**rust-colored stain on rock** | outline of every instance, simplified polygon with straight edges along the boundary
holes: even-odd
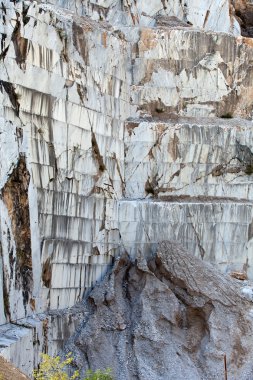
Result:
[[[28,194],[28,190],[30,179],[30,175],[26,166],[25,157],[20,156],[18,163],[12,172],[2,191],[2,197],[8,211],[9,216],[11,220],[12,234],[13,234],[16,246],[16,255],[15,262],[16,266],[15,275],[15,287],[22,290],[24,307],[25,305],[25,308],[29,300],[32,289],[33,278],[32,271],[31,237],[29,207]]]

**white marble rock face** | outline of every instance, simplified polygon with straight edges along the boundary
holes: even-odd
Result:
[[[136,120],[130,121],[126,124],[125,137],[125,197],[129,199],[134,198],[143,198],[155,195],[159,197],[178,195],[235,198],[253,200],[251,164],[253,157],[252,152],[252,122],[239,119],[208,119],[204,118],[194,119],[186,119],[182,118],[174,121],[164,122],[154,122]]]
[[[206,200],[202,199],[195,199],[189,200],[180,197],[175,201],[156,201],[148,200],[140,202],[136,200],[124,200],[119,203],[119,220],[123,251],[129,252],[132,257],[138,257],[142,251],[147,257],[156,252],[158,241],[163,240],[180,241],[188,251],[194,252],[196,256],[214,264],[223,271],[228,273],[234,270],[246,271],[251,279],[253,275],[252,266],[252,238],[251,234],[253,211],[251,202],[223,201],[219,199]]]
[[[73,14],[44,10],[35,3],[22,10],[23,3],[18,5],[15,13],[13,4],[6,3],[5,18],[10,17],[2,26],[5,33],[11,24],[18,25],[18,40],[23,48],[23,53],[8,36],[4,41],[3,49],[5,56],[1,62],[2,98],[1,153],[2,157],[1,182],[2,189],[16,166],[21,153],[26,156],[27,167],[30,173],[29,192],[31,244],[33,283],[28,302],[23,302],[22,291],[13,284],[8,250],[12,250],[15,258],[17,247],[12,233],[13,225],[5,204],[1,202],[1,218],[3,266],[9,291],[10,319],[22,318],[31,313],[34,305],[37,311],[67,307],[82,299],[84,292],[100,279],[111,261],[119,244],[119,236],[115,217],[116,200],[122,196],[124,145],[123,140],[124,122],[132,112],[128,97],[131,76],[125,65],[130,52],[130,46],[107,29],[87,19],[77,20]],[[26,24],[19,19],[26,12]]]
[[[253,54],[252,41],[240,36],[240,29],[228,0],[218,1],[185,1],[183,7],[180,1],[148,1],[89,0],[20,1],[16,3],[4,0],[1,7],[0,38],[0,242],[0,325],[30,317],[51,310],[68,308],[80,301],[103,276],[123,247],[134,257],[141,250],[149,255],[159,240],[166,238],[176,239],[198,256],[219,266],[223,271],[246,270],[249,277],[253,277],[251,260],[252,220],[252,181],[253,163],[251,122],[253,86],[252,66]],[[31,371],[42,345],[31,357],[17,357],[16,364],[27,373]],[[3,344],[5,357],[12,358],[19,349],[7,339]],[[22,339],[34,339],[30,330],[21,331]],[[40,319],[33,329],[44,336]],[[55,350],[62,345],[55,340],[53,345]],[[59,317],[58,333],[63,331]]]
[[[153,0],[149,2],[145,0],[77,0],[52,0],[49,2],[46,0],[42,0],[42,2],[57,5],[88,16],[97,21],[102,18],[121,28],[127,26],[154,26],[156,22],[156,17],[162,16],[171,17],[175,17],[182,21],[186,22],[198,28],[220,32],[231,33],[236,36],[240,35],[240,27],[233,11],[233,7],[230,0],[186,0],[183,2],[180,0]]]
[[[234,37],[223,34],[204,33],[187,27],[176,29],[164,27],[157,29],[146,28],[141,31],[136,57],[133,67],[133,81],[132,92],[133,103],[138,104],[142,116],[151,116],[164,119],[164,115],[168,114],[192,117],[210,117],[214,116],[225,117],[239,116],[244,118],[249,117],[252,109],[252,72],[249,63],[252,59],[252,48],[243,43],[243,39],[236,42]]]
[[[145,188],[149,182],[155,181],[157,195],[179,194],[225,196],[236,197],[249,198],[251,193],[250,175],[244,173],[245,165],[239,165],[239,173],[231,173],[236,163],[231,160],[228,172],[218,165],[225,165],[221,151],[222,139],[217,139],[216,152],[212,152],[215,134],[228,128],[211,125],[195,126],[189,123],[188,132],[186,125],[168,127],[169,132],[153,132],[149,129],[163,129],[162,124],[141,122],[131,135],[126,119],[146,115],[166,117],[176,112],[189,116],[216,116],[227,111],[227,104],[237,115],[249,113],[248,98],[244,95],[251,92],[251,81],[246,72],[245,59],[251,60],[252,49],[230,35],[201,32],[194,27],[164,26],[153,29],[142,27],[137,45],[128,41],[125,37],[104,21],[96,22],[87,17],[81,18],[70,11],[34,3],[21,2],[15,5],[5,1],[2,13],[2,36],[1,86],[2,90],[1,141],[1,186],[3,190],[17,164],[20,156],[25,154],[27,169],[30,173],[28,195],[30,223],[27,227],[31,236],[32,288],[28,292],[16,284],[17,280],[13,274],[19,258],[19,248],[15,239],[16,221],[10,216],[15,199],[9,204],[1,200],[2,262],[5,289],[10,307],[8,319],[22,318],[31,313],[35,307],[36,311],[72,306],[102,276],[120,246],[120,235],[118,226],[117,203],[122,197],[135,198],[149,195]],[[242,144],[250,147],[251,125],[237,120],[242,133],[236,132],[237,125],[227,123],[233,137],[227,141],[229,160],[233,157],[238,134]],[[190,143],[190,133],[200,129],[200,141]],[[149,158],[141,156],[155,143],[157,137],[161,144],[151,149]],[[152,17],[159,12],[159,3],[148,9]],[[111,10],[117,3],[95,4]],[[183,150],[179,157],[173,157],[173,150]],[[217,166],[222,175],[212,175]],[[172,157],[166,156],[166,149],[171,149]],[[137,5],[145,13],[145,3]],[[197,56],[193,47],[198,40]],[[210,136],[202,137],[210,130]]]

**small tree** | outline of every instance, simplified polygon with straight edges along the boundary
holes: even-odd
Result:
[[[79,379],[79,372],[75,371],[73,375],[71,377],[66,373],[65,368],[72,363],[73,359],[70,352],[62,362],[60,356],[52,357],[46,354],[42,354],[42,361],[41,361],[39,370],[35,371],[34,372],[34,379],[37,380],[70,380]]]
[[[66,357],[65,360],[61,360],[60,356],[52,357],[46,354],[42,354],[42,359],[39,370],[34,371],[34,380],[81,380],[79,371],[75,371],[73,375],[69,376],[66,371],[66,367],[70,365],[73,361],[72,357],[70,352]],[[87,370],[84,380],[113,380],[112,372],[109,368],[104,371],[98,370],[97,371]]]

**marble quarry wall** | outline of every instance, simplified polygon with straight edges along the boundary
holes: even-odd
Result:
[[[240,119],[190,118],[182,118],[172,121],[159,121],[131,120],[126,123],[125,142],[125,197],[129,199],[134,198],[144,198],[151,195],[160,198],[176,195],[197,197],[196,196],[234,198],[253,200],[252,174],[253,154],[252,122]]]
[[[3,43],[4,57],[1,62],[2,104],[1,131],[1,180],[2,188],[1,211],[2,253],[4,272],[5,293],[9,303],[5,310],[7,319],[23,318],[33,312],[70,306],[82,298],[84,291],[100,278],[115,253],[119,240],[114,212],[116,200],[122,197],[124,146],[123,142],[124,122],[132,112],[128,98],[131,74],[126,68],[131,46],[112,32],[108,26],[100,28],[87,18],[78,22],[72,20],[73,15],[57,15],[34,4],[26,9],[6,8],[6,24],[10,31]],[[27,261],[23,256],[30,253],[29,272],[29,285],[23,282],[17,283],[15,267]],[[19,248],[21,234],[30,233],[27,247]],[[15,206],[22,197],[28,209],[16,210]],[[19,194],[9,190],[18,186]],[[26,183],[21,184],[24,176]]]
[[[60,339],[50,339],[52,352],[56,352],[76,326],[72,322],[63,329],[65,311],[83,299],[95,283],[100,281],[119,253],[126,250],[134,257],[142,252],[149,256],[158,241],[167,238],[179,241],[194,254],[220,267],[223,271],[238,270],[246,272],[249,278],[253,278],[252,259],[252,194],[253,155],[252,148],[253,48],[250,24],[238,16],[239,3],[232,1],[184,1],[152,1],[152,5],[145,1],[92,0],[16,1],[3,0],[1,4],[0,93],[0,323],[2,329],[0,333],[0,352],[29,374],[38,361],[38,353],[48,347],[47,334],[56,334]],[[29,353],[30,359],[17,355],[20,340],[12,337],[18,335],[38,347]],[[47,312],[60,309],[57,326],[52,327],[52,318]],[[251,2],[244,2],[240,9],[249,9]],[[37,346],[36,335],[41,337]]]
[[[183,2],[180,0],[153,0],[149,2],[142,0],[51,0],[50,3],[66,8],[83,15],[87,15],[95,20],[109,20],[113,25],[117,25],[121,28],[127,26],[154,26],[160,17],[175,17],[184,22],[206,30],[211,30],[221,32],[229,32],[235,35],[240,35],[240,27],[235,14],[235,4],[229,0],[208,0],[204,1],[198,0],[186,0]],[[238,8],[242,8],[241,4],[236,4]],[[41,1],[45,3],[49,2],[45,0]]]
[[[219,199],[208,200],[204,199],[179,199],[155,201],[121,201],[119,205],[119,221],[123,249],[130,253],[131,257],[138,257],[143,251],[147,258],[157,249],[157,241],[163,239],[182,242],[189,252],[194,252],[196,256],[214,264],[227,273],[238,270],[247,273],[249,277],[253,278],[252,263],[252,237],[251,233],[253,212],[252,203],[248,202],[242,202],[226,201]]]

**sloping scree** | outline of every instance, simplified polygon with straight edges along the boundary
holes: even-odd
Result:
[[[76,366],[83,372],[89,367],[95,369],[111,367],[117,380],[174,380],[225,379],[224,355],[226,355],[229,379],[249,380],[253,378],[253,346],[252,342],[253,324],[253,304],[242,297],[239,286],[235,280],[220,273],[217,269],[186,252],[180,245],[170,242],[161,242],[158,247],[155,257],[148,261],[140,256],[134,263],[126,253],[120,257],[102,283],[96,286],[88,298],[88,314],[86,320],[82,322],[77,332],[67,343],[65,349],[73,352]]]

